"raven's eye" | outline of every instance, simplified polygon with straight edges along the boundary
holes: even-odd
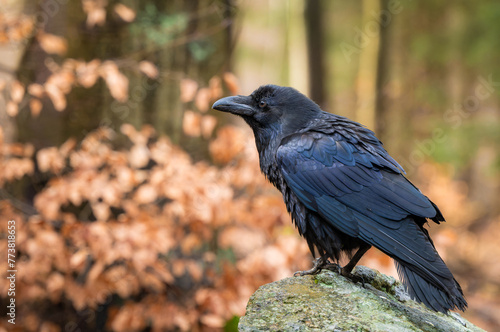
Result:
[[[262,108],[266,107],[267,105],[267,103],[263,100],[262,99],[259,103],[259,107]]]

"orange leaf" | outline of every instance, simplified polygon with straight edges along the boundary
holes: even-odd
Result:
[[[154,202],[157,198],[158,194],[156,190],[152,185],[148,184],[143,184],[145,185],[140,186],[134,196],[135,201],[139,203],[140,204],[145,204]]]
[[[17,115],[19,110],[18,106],[19,105],[11,100],[7,102],[6,108],[6,112],[9,116],[13,117]]]
[[[65,95],[62,92],[55,84],[51,84],[48,82],[46,83],[45,84],[45,89],[47,94],[51,100],[53,104],[55,109],[58,111],[62,111],[66,108],[67,104]]]
[[[201,115],[192,111],[185,111],[183,119],[183,130],[186,135],[194,137],[199,137],[201,134]]]
[[[206,139],[210,138],[215,127],[217,123],[217,119],[214,116],[208,115],[202,117],[201,122],[201,130],[202,136]]]
[[[141,168],[147,165],[150,159],[150,152],[148,148],[144,145],[142,144],[137,144],[132,147],[128,156],[128,160],[130,164],[133,168]]]
[[[122,4],[118,4],[114,6],[114,10],[117,15],[124,21],[127,22],[131,22],[135,19],[136,15],[136,13],[130,8]]]
[[[78,270],[83,266],[89,255],[88,251],[86,250],[80,250],[71,256],[71,257],[69,262],[71,267],[76,270]]]
[[[29,103],[31,114],[34,118],[38,117],[38,116],[40,113],[43,106],[42,107],[42,103],[39,99],[33,98],[31,98]]]
[[[206,112],[210,108],[211,94],[211,90],[208,88],[201,88],[196,95],[195,102],[196,107],[202,112]]]
[[[222,88],[221,81],[220,77],[216,76],[213,76],[209,81],[210,96],[212,100],[213,100],[217,99],[221,97],[223,93]]]
[[[55,292],[59,292],[63,290],[65,281],[63,275],[59,273],[55,272],[54,272],[48,277],[47,282],[47,290],[51,293]]]
[[[109,207],[106,203],[102,202],[92,203],[92,210],[97,220],[101,220],[105,221],[109,219],[110,215],[110,212]]]
[[[139,64],[139,70],[145,74],[147,76],[152,79],[154,79],[158,78],[159,74],[159,70],[158,69],[154,64],[149,61],[141,61]]]
[[[82,0],[82,6],[84,11],[87,15],[86,23],[87,27],[91,28],[97,25],[101,26],[104,25],[106,16],[106,11],[104,7],[106,2],[102,1],[90,0]]]
[[[200,318],[201,323],[209,327],[214,328],[220,328],[224,327],[225,321],[223,318],[217,315],[213,314],[205,314]]]
[[[217,138],[211,142],[209,146],[209,150],[214,160],[221,163],[227,163],[231,161],[237,155],[243,151],[245,145],[246,139],[241,130],[235,127],[231,126],[227,126],[220,129],[217,134]]]
[[[40,32],[37,36],[37,38],[41,48],[48,54],[54,54],[63,55],[67,52],[67,48],[68,48],[66,39],[62,37],[51,34]]]
[[[127,77],[119,71],[118,67],[115,62],[109,61],[105,61],[101,66],[100,70],[100,74],[105,81],[109,89],[111,94],[114,98],[120,102],[125,102],[128,98],[128,86],[129,82]]]
[[[28,92],[29,94],[38,98],[40,98],[43,96],[44,92],[44,87],[41,85],[37,83],[33,83],[28,86]]]
[[[102,62],[98,59],[95,59],[87,63],[78,63],[76,67],[76,72],[78,83],[84,87],[88,88],[94,85],[97,80],[99,76],[98,69]]]
[[[22,101],[23,96],[24,97],[25,90],[24,86],[18,81],[16,80],[12,82],[11,87],[10,93],[11,95],[11,100],[14,102],[18,104]]]
[[[195,81],[191,79],[182,79],[180,82],[180,100],[185,103],[190,102],[195,98],[196,92],[198,88],[198,83]]]
[[[230,72],[225,72],[223,75],[223,80],[225,84],[229,90],[232,95],[236,95],[238,94],[240,89],[239,86],[238,80],[234,74]]]

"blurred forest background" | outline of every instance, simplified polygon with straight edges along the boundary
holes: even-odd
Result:
[[[324,109],[359,121],[375,131],[389,152],[403,165],[412,181],[440,207],[448,222],[438,227],[431,225],[430,232],[438,249],[462,286],[470,305],[464,316],[485,330],[500,330],[500,67],[500,2],[492,0],[460,1],[360,0],[356,1],[298,0],[80,0],[0,0],[0,252],[7,253],[7,220],[16,221],[16,326],[7,323],[7,254],[0,261],[1,331],[236,331],[237,317],[243,315],[248,298],[262,284],[293,275],[294,271],[311,267],[311,256],[290,221],[281,198],[260,173],[252,133],[236,119],[210,110],[211,103],[224,95],[249,94],[261,84],[271,83],[292,86],[312,97]],[[396,276],[391,259],[372,248],[361,263]]]

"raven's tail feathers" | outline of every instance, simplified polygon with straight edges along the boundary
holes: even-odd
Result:
[[[395,260],[395,264],[399,275],[410,296],[423,303],[427,306],[437,311],[445,313],[449,310],[459,309],[459,310],[464,311],[467,307],[467,303],[465,299],[461,288],[457,281],[453,278],[453,280],[446,284],[452,284],[445,290],[439,289],[430,283],[413,270],[405,262]]]

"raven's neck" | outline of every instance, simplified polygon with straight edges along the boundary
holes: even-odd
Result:
[[[276,157],[276,153],[280,145],[280,143],[284,135],[280,132],[282,131],[274,128],[259,128],[254,130],[256,144],[259,155],[259,161],[261,170],[266,177],[281,191],[281,185],[279,178],[277,162]]]

